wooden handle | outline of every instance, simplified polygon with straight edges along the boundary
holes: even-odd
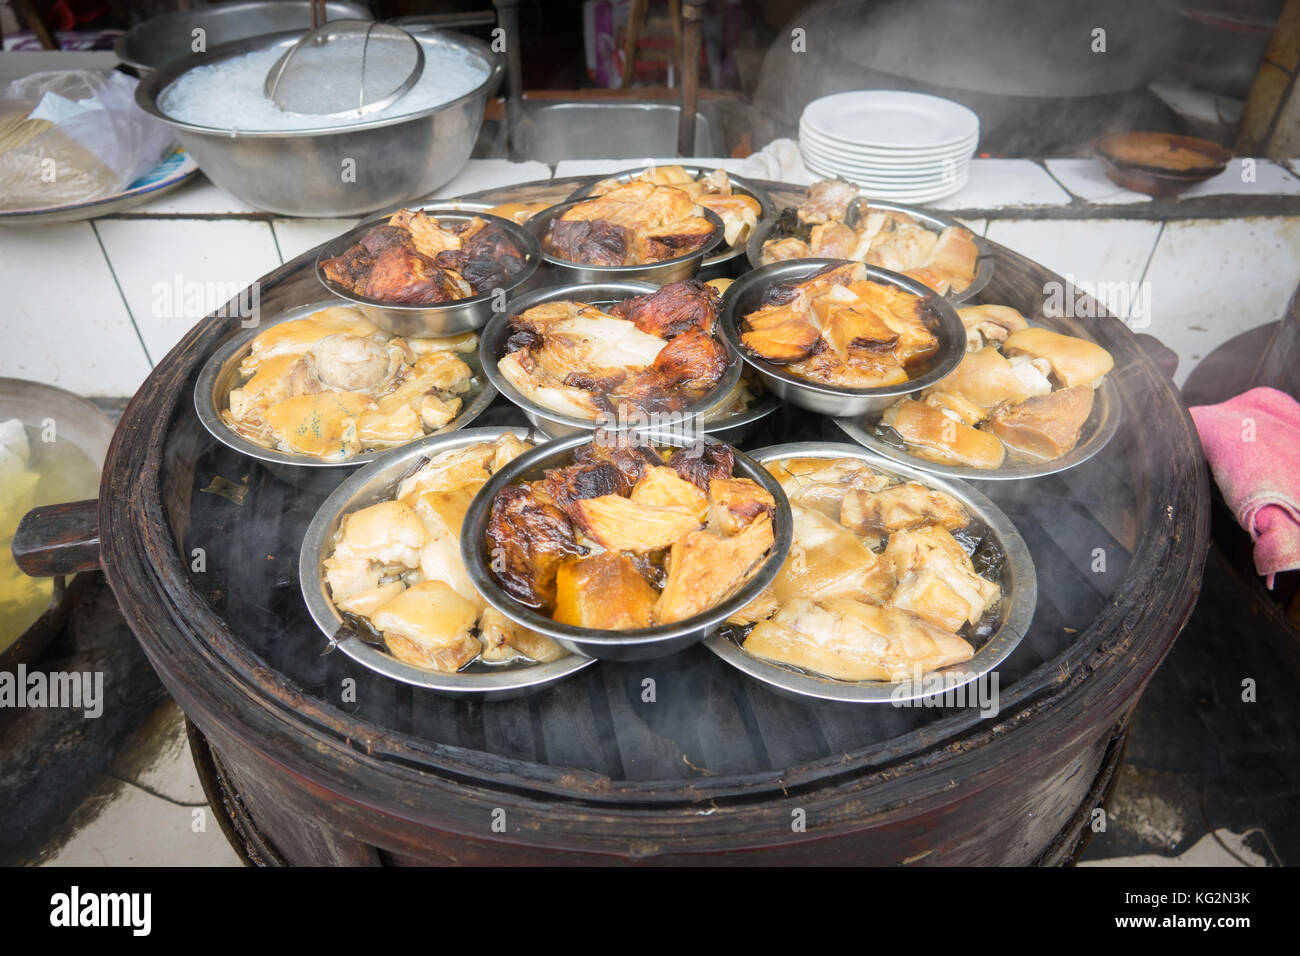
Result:
[[[32,577],[48,577],[73,574],[100,568],[100,543],[96,499],[36,507],[23,516],[15,532],[12,548],[13,555],[20,570]]]

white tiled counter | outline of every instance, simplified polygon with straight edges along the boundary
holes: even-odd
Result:
[[[1295,164],[1235,159],[1224,174],[1172,200],[1157,200],[1114,186],[1094,160],[975,159],[969,182],[961,192],[934,205],[997,242],[1038,261],[1084,289],[1105,290],[1116,312],[1178,352],[1180,383],[1208,352],[1239,333],[1278,318],[1300,279],[1300,181]],[[201,177],[176,191],[129,212],[82,223],[0,228],[0,285],[5,291],[0,375],[40,380],[96,397],[128,397],[190,326],[258,277],[348,229],[356,220],[285,219],[258,212]],[[445,197],[531,180],[611,172],[629,165],[620,161],[571,161],[552,166],[476,159],[435,195]],[[737,167],[737,160],[700,160],[701,164]]]

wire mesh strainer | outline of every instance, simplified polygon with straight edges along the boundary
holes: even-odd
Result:
[[[275,64],[268,73],[264,92],[283,112],[347,118],[380,111],[397,101],[415,85],[424,70],[423,46],[408,32],[388,24],[356,20],[331,21],[301,37]]]

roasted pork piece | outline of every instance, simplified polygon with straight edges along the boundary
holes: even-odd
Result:
[[[419,211],[403,210],[391,216],[386,224],[373,227],[354,245],[340,255],[320,263],[326,278],[354,294],[386,303],[413,305],[433,305],[461,300],[504,285],[525,267],[524,254],[500,225],[476,218],[466,223],[441,223]]]
[[[703,449],[680,448],[668,452],[615,435],[577,448],[570,465],[546,470],[544,478],[503,489],[492,502],[487,541],[495,557],[491,572],[509,596],[549,613],[560,623],[609,630],[627,630],[686,620],[724,601],[754,575],[774,543],[775,500],[758,482],[732,476],[734,457],[729,447],[706,442]]]
[[[326,460],[344,460],[360,453],[402,445],[450,423],[460,411],[462,398],[472,385],[473,370],[455,354],[478,345],[474,334],[441,339],[410,340],[382,333],[352,308],[328,308],[303,319],[277,324],[256,336],[238,370],[247,379],[229,392],[221,418],[234,432],[263,447]]]
[[[790,553],[771,587],[729,619],[744,650],[756,656],[830,678],[847,681],[897,681],[972,658],[975,648],[963,636],[998,604],[1000,586],[975,572],[971,557],[949,529],[968,527],[970,519],[960,501],[917,482],[905,482],[877,473],[856,459],[787,459],[767,465],[791,498],[794,532]]]
[[[999,305],[978,305],[957,310],[967,330],[967,352],[955,371],[925,390],[922,401],[905,398],[882,414],[880,424],[902,439],[909,452],[927,460],[986,469],[1001,467],[1008,454],[1018,461],[1041,462],[1061,457],[1077,445],[1095,402],[1093,393],[1114,365],[1109,352],[1094,343],[1039,327],[1031,327],[1017,310]]]
[[[506,354],[498,361],[498,370],[521,393],[542,406],[570,416],[590,420],[632,412],[678,412],[703,399],[724,376],[731,361],[724,344],[714,335],[720,297],[713,288],[692,279],[663,287],[655,293],[632,297],[607,308],[571,301],[546,302],[510,317],[511,334],[505,345]]]
[[[865,267],[858,263],[848,266],[832,266],[801,282],[778,286],[768,292],[765,305],[744,317],[741,329],[741,344],[756,356],[783,366],[786,372],[819,384],[845,389],[872,388],[905,383],[909,377],[908,370],[938,350],[939,340],[929,327],[930,311],[926,300],[898,288],[867,280]]]
[[[695,178],[681,166],[651,167],[632,179],[632,181],[677,188],[688,195],[698,204],[716,213],[724,222],[724,240],[727,246],[734,246],[745,241],[750,230],[756,225],[762,210],[760,204],[752,196],[734,192],[731,182],[725,170],[719,169]],[[597,182],[590,193],[594,196],[602,196],[625,185],[615,178]]]
[[[850,259],[909,275],[940,295],[964,291],[975,279],[979,254],[972,233],[958,225],[936,232],[903,212],[875,209],[858,199],[858,186],[842,180],[822,180],[809,187],[805,199],[791,215],[782,214],[762,248],[761,264],[806,257]]]
[[[474,493],[498,470],[529,446],[508,433],[497,439],[435,455],[398,483],[394,497],[346,515],[334,539],[332,553],[323,561],[331,599],[340,611],[362,621],[379,633],[392,656],[411,665],[442,672],[456,672],[474,659],[497,663],[523,657],[538,662],[552,661],[567,653],[550,639],[511,622],[487,605],[470,581],[460,556],[459,533]]]
[[[552,254],[569,262],[602,266],[635,265],[652,263],[683,256],[704,246],[715,235],[715,225],[705,217],[703,208],[681,189],[644,182],[635,182],[614,187],[600,195],[575,204],[552,221],[543,245]]]

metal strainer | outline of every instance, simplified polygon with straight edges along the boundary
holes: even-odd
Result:
[[[338,20],[326,23],[303,36],[281,56],[268,73],[264,92],[284,112],[346,118],[383,110],[407,93],[420,78],[424,65],[424,51],[418,40],[406,31],[392,25],[358,20]]]

